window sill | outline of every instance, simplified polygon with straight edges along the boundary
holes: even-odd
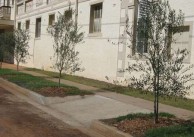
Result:
[[[99,33],[90,33],[89,32],[88,37],[102,37],[102,33],[101,32]]]

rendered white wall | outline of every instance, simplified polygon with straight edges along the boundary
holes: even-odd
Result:
[[[103,0],[102,27],[102,36],[93,37],[89,35],[90,10],[91,3],[97,0],[86,0],[79,3],[78,20],[78,24],[81,28],[81,30],[85,33],[84,39],[84,43],[77,45],[76,49],[80,52],[79,56],[82,63],[82,67],[86,70],[82,72],[77,72],[76,75],[78,75],[101,80],[106,80],[104,76],[108,76],[111,79],[116,79],[117,63],[117,58],[118,46],[112,44],[112,42],[118,42],[119,33],[120,13],[120,1],[116,0]],[[47,32],[48,22],[48,18],[49,14],[55,13],[56,19],[59,14],[65,12],[63,11],[69,7],[67,1],[65,1],[55,5],[45,6],[44,5],[36,10],[17,16],[17,22],[21,22],[24,24],[26,20],[30,20],[30,30],[31,38],[29,43],[30,47],[29,52],[30,50],[31,58],[27,62],[29,63],[23,65],[42,69],[47,70],[51,70],[52,64],[52,60],[50,59],[54,56],[53,49],[53,42],[51,36]],[[35,34],[35,23],[37,17],[41,17],[41,38],[34,38]],[[72,7],[76,6],[72,1]]]

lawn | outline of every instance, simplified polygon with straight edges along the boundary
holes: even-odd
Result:
[[[14,70],[6,69],[0,69],[0,77],[2,77],[8,80],[9,81],[14,83],[20,86],[33,91],[38,92],[41,90],[42,91],[44,91],[43,88],[48,88],[49,86],[51,90],[52,86],[54,88],[58,87],[58,83],[53,82],[45,79],[41,77],[38,77],[27,74],[21,73],[23,72],[18,72]],[[62,91],[64,88],[64,95],[84,95],[93,94],[92,92],[88,91],[79,90],[78,88],[69,86],[62,84],[61,83],[61,87]],[[58,96],[57,94],[56,92],[56,96]],[[48,94],[43,94],[46,95]]]
[[[63,73],[62,77],[63,79],[75,82],[86,85],[95,87],[101,89],[103,89],[119,93],[131,96],[138,98],[141,98],[146,100],[153,101],[154,99],[154,97],[152,93],[139,90],[128,87],[119,86],[102,81],[86,78],[77,76],[69,75],[64,75]],[[194,111],[194,100],[188,99],[176,98],[165,98],[161,97],[160,99],[160,103],[168,105],[189,110]],[[30,68],[25,69],[31,71],[32,71],[50,76],[51,77],[58,77],[58,73],[57,72],[45,71],[38,69]]]
[[[194,137],[194,123],[190,123],[192,122],[185,124],[181,125],[166,127],[156,129],[148,130],[145,135],[144,137]]]
[[[111,84],[107,82],[96,80],[83,77],[70,75],[64,74],[66,75],[62,74],[62,79],[63,79],[75,82],[86,85],[102,89],[107,89],[112,88],[116,85]],[[26,68],[26,70],[31,71],[32,71],[43,74],[47,75],[54,78],[58,78],[59,74],[57,72],[45,71],[39,69],[31,68]]]

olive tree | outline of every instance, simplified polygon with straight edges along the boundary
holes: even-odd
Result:
[[[29,53],[28,48],[29,50],[29,43],[28,45],[30,37],[29,35],[29,31],[24,29],[17,29],[15,30],[14,31],[14,41],[15,45],[14,50],[14,57],[16,61],[17,67],[17,72],[19,69],[19,65],[21,62],[24,63],[26,62],[27,57],[29,57]]]
[[[138,43],[138,38],[143,37],[144,43],[147,47],[147,53],[142,52],[138,52],[136,47],[136,55],[138,55],[137,59],[135,63],[129,63],[127,70],[130,72],[131,76],[129,79],[130,83],[129,85],[133,87],[149,91],[153,91],[154,97],[154,105],[155,123],[158,123],[159,99],[159,96],[164,95],[162,96],[177,97],[184,97],[189,93],[187,92],[192,86],[191,82],[193,79],[193,75],[190,71],[191,68],[193,68],[193,65],[187,65],[185,66],[184,62],[189,53],[186,49],[177,49],[172,47],[172,43],[174,43],[177,41],[172,36],[177,33],[182,33],[181,27],[184,26],[184,15],[181,11],[177,12],[171,8],[169,2],[165,0],[160,0],[156,1],[152,0],[153,1],[148,1],[148,9],[145,13],[140,19],[137,25],[137,40],[132,39],[131,43],[135,46],[139,46]],[[127,31],[130,37],[133,36],[129,28]],[[139,76],[134,76],[132,72],[137,72],[134,74],[139,74]]]
[[[72,18],[72,14],[74,14],[74,11],[73,11],[70,6],[69,9],[62,14],[60,14],[57,20],[53,25],[48,28],[48,31],[54,39],[54,45],[53,45],[55,61],[54,66],[54,68],[58,70],[59,74],[59,88],[60,86],[61,77],[62,73],[73,72],[78,71],[80,65],[78,56],[79,52],[78,53],[75,49],[76,44],[80,43],[83,39],[84,35],[81,31],[80,33],[79,30],[77,26],[77,24]]]

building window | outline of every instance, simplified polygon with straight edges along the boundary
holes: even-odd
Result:
[[[33,0],[28,0],[25,5],[25,11],[27,12],[32,10],[33,8]]]
[[[90,17],[90,31],[88,32],[92,33],[96,33],[101,32],[101,26],[102,12],[102,8],[103,4],[101,3],[99,3],[91,6]]]
[[[26,23],[26,30],[29,30],[30,26],[30,20],[27,20]]]
[[[18,14],[23,14],[24,12],[24,4],[21,4],[17,6],[17,14],[20,15]]]
[[[41,18],[37,18],[36,20],[36,24],[35,37],[37,38],[41,36]]]
[[[55,14],[51,14],[53,15],[49,15],[49,20],[48,25],[50,26],[54,25],[55,21]]]
[[[141,17],[138,21],[138,26],[137,30],[138,28],[137,37],[136,52],[141,54],[148,53],[148,48],[147,44],[148,46],[147,31],[147,25],[144,20],[142,22]]]
[[[10,0],[0,0],[0,6],[10,6]]]
[[[171,45],[171,48],[176,51],[176,50],[181,49],[179,50],[187,49],[189,52],[191,47],[191,43],[190,40],[191,42],[190,34],[191,36],[190,31],[190,27],[189,25],[187,26],[182,26],[175,28],[173,28],[174,33],[173,31],[172,41],[173,41]],[[188,62],[190,55],[186,57],[185,60],[186,62],[187,60]]]
[[[148,53],[148,48],[147,44],[148,43],[147,34],[147,28],[148,30],[147,25],[145,19],[146,16],[149,11],[150,6],[150,2],[147,0],[140,0],[139,4],[138,19],[137,34],[136,36],[137,42],[134,46],[136,47],[133,48],[134,50],[132,54],[134,55],[136,53],[145,54],[143,53]]]
[[[21,29],[21,22],[18,22],[18,29]]]

